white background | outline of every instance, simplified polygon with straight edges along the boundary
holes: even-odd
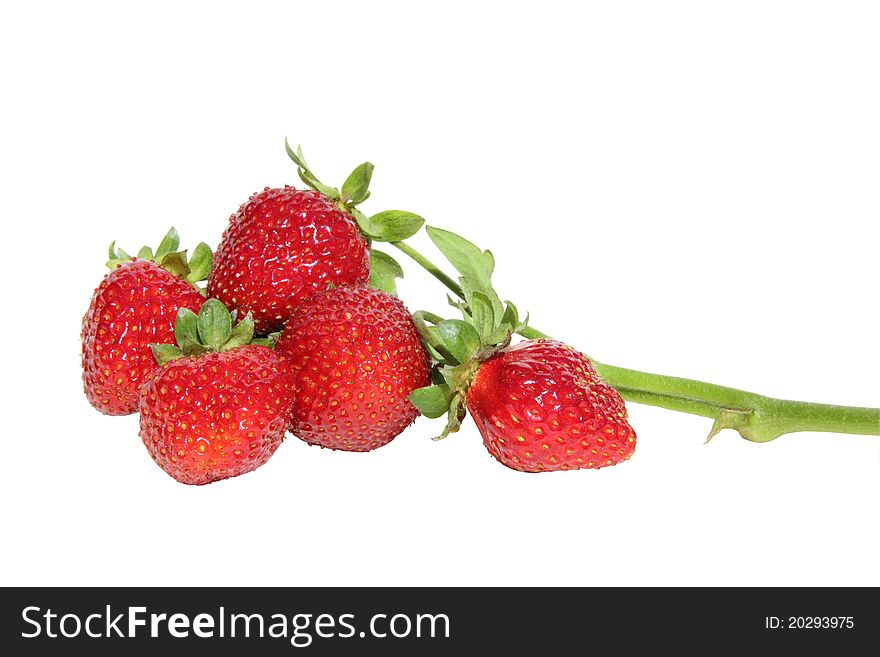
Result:
[[[880,16],[874,2],[568,3],[261,3],[45,3],[5,4],[0,17],[4,324],[0,577],[2,584],[249,585],[880,584],[880,439],[873,437],[797,433],[760,446],[727,431],[703,446],[710,420],[630,404],[639,443],[631,462],[600,471],[529,475],[509,471],[489,458],[472,423],[440,444],[428,440],[439,427],[424,419],[388,446],[370,454],[333,453],[290,438],[264,468],[243,477],[200,488],[178,485],[152,463],[137,435],[137,417],[107,418],[93,411],[81,393],[78,329],[112,238],[133,250],[176,225],[186,245],[218,241],[230,213],[255,190],[297,180],[281,144],[286,135],[303,146],[318,175],[335,184],[365,158],[377,164],[368,210],[407,208],[496,252],[496,287],[532,315],[534,324],[609,363],[719,382],[781,397],[867,406],[880,403],[877,282],[880,205]],[[445,312],[445,290],[402,258],[408,274],[400,293],[410,307]]]

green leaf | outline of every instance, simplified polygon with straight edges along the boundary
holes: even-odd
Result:
[[[210,352],[211,350],[206,346],[196,341],[191,340],[189,337],[185,337],[182,345],[181,346],[181,350],[184,356],[199,356]]]
[[[375,165],[369,162],[365,162],[357,167],[348,177],[344,183],[341,190],[342,199],[343,203],[355,205],[365,201],[369,195],[369,186]]]
[[[493,331],[495,327],[495,316],[491,301],[486,294],[475,290],[471,295],[469,306],[470,313],[474,327],[476,328],[480,336],[484,341]]]
[[[359,229],[367,238],[368,242],[372,242],[372,225],[368,217],[356,208],[352,207],[349,211],[351,216],[355,221]]]
[[[430,226],[425,229],[431,240],[461,275],[470,277],[477,281],[489,287],[494,269],[494,259],[488,251],[484,252],[473,243],[451,232]]]
[[[432,356],[439,356],[436,360],[445,362],[452,365],[456,365],[460,363],[450,352],[444,344],[438,326],[428,326],[426,330],[428,337],[426,341],[431,352]]]
[[[418,215],[410,212],[399,210],[390,210],[381,212],[369,217],[367,225],[367,234],[376,241],[395,242],[404,240],[412,236],[420,230],[424,223],[424,219]]]
[[[149,260],[153,260],[153,253],[152,249],[148,246],[143,246],[138,252],[136,257],[140,259]]]
[[[249,344],[253,338],[254,332],[254,320],[251,312],[248,312],[246,316],[233,328],[229,338],[222,347],[221,351],[228,351],[235,348]]]
[[[454,298],[447,294],[447,301],[449,305],[457,309],[465,315],[469,315],[469,309],[468,304],[464,301],[460,301]]]
[[[449,385],[433,385],[420,388],[413,391],[408,397],[409,400],[421,414],[429,418],[439,418],[448,412],[451,397]]]
[[[179,248],[180,242],[180,238],[176,229],[172,227],[161,241],[155,253],[155,262],[160,263],[165,255],[175,251]]]
[[[518,317],[518,312],[514,304],[508,301],[506,305],[504,313],[500,321],[491,334],[487,337],[485,341],[490,344],[499,344],[507,340],[511,334],[517,331],[521,327]]]
[[[480,351],[482,346],[479,334],[471,324],[462,320],[443,320],[438,326],[439,332],[445,346],[459,363],[464,363]]]
[[[215,299],[208,299],[202,306],[198,316],[198,333],[202,344],[212,351],[219,351],[229,339],[232,331],[231,318],[230,313],[220,301]]]
[[[302,153],[301,146],[298,145],[296,152],[292,149],[287,138],[285,137],[284,145],[287,154],[290,158],[299,167],[306,167],[305,162],[302,157]]]
[[[418,311],[412,315],[413,321],[423,341],[426,345],[430,354],[435,361],[447,363],[453,365],[457,365],[458,361],[449,351],[444,344],[443,339],[440,333],[438,326],[429,324],[426,317],[433,316],[425,311]],[[439,317],[431,321],[442,321]]]
[[[287,139],[285,137],[285,149],[288,155],[298,166],[298,175],[305,184],[332,200],[338,199],[340,195],[338,189],[322,184],[312,172],[306,162],[302,152],[301,146],[297,146],[296,152],[291,148]]]
[[[454,433],[458,431],[465,416],[465,409],[462,394],[456,393],[452,397],[449,403],[449,409],[447,415],[447,423],[441,434],[432,440],[442,440],[447,437],[450,433]]]
[[[115,240],[110,244],[108,252],[109,261],[117,261],[121,262],[127,260],[128,260],[132,257],[122,249],[115,246]]]
[[[157,363],[161,366],[172,360],[182,357],[183,353],[181,349],[174,345],[156,344],[149,344]]]
[[[445,360],[444,355],[431,345],[426,343],[425,346],[428,352],[430,357],[433,361],[440,362]]]
[[[460,282],[469,305],[474,292],[480,292],[487,296],[491,303],[495,317],[501,317],[504,311],[504,307],[492,286],[491,279],[495,264],[493,256],[490,251],[483,251],[473,243],[451,232],[432,227],[427,227],[426,232],[437,247],[460,274]]]
[[[198,319],[196,314],[188,308],[180,308],[177,313],[174,328],[174,334],[177,344],[182,347],[186,338],[196,342],[198,341]]]
[[[131,257],[122,249],[115,246],[115,240],[110,244],[108,252],[109,259],[105,264],[108,269],[112,270],[130,260]]]
[[[213,255],[210,247],[205,243],[201,242],[196,247],[189,261],[189,265],[190,273],[186,276],[186,280],[193,284],[207,279],[211,269]]]
[[[428,343],[434,347],[443,346],[443,339],[437,326],[426,326],[425,329],[426,334],[425,338]]]
[[[507,300],[505,310],[501,320],[501,324],[507,324],[515,329],[519,324],[519,315],[516,306],[511,302]]]
[[[476,281],[472,278],[467,276],[461,276],[459,280],[469,308],[474,302],[474,296],[479,293],[483,295],[488,299],[493,311],[493,317],[500,317],[503,315],[504,307],[498,295],[492,287],[490,282],[488,287],[484,284]]]
[[[431,382],[435,385],[445,385],[447,382],[440,367],[434,366],[436,367],[432,367],[430,376]]]
[[[391,256],[385,253],[371,249],[370,252],[371,266],[370,273],[370,286],[396,296],[397,294],[396,283],[396,279],[404,276],[403,270],[399,263]]]
[[[170,273],[175,276],[186,279],[191,273],[187,260],[187,251],[177,252],[167,253],[157,260],[157,264]]]

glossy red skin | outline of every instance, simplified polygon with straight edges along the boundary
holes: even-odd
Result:
[[[481,434],[488,451],[501,463],[515,470],[526,472],[537,472],[605,467],[629,459],[635,450],[636,435],[628,423],[624,401],[617,392],[599,377],[592,365],[581,353],[562,343],[550,340],[528,340],[508,348],[481,364],[466,397],[467,407]]]
[[[231,310],[238,309],[240,316],[252,311],[257,332],[263,334],[280,330],[302,300],[316,291],[326,289],[330,283],[336,286],[366,284],[369,280],[370,261],[367,242],[352,219],[318,192],[285,186],[279,189],[267,189],[251,197],[232,217],[214,257],[208,288],[209,297],[217,298]]]
[[[347,451],[369,451],[387,444],[414,421],[418,413],[407,398],[411,391],[430,384],[429,359],[409,312],[398,299],[379,290],[349,287],[335,289],[316,294],[301,304],[283,332],[276,346],[276,352],[286,358],[295,377],[295,390],[290,431],[309,444]]]
[[[174,343],[173,327],[177,311],[184,306],[198,313],[204,298],[193,286],[148,260],[133,259],[110,272],[95,291],[88,310],[83,320],[81,333],[83,381],[85,394],[92,405],[106,415],[127,415],[137,411],[138,391],[142,383],[158,366],[149,346],[150,343]]]
[[[289,419],[292,389],[291,375],[279,357],[266,347],[250,345],[223,352],[173,360],[157,371],[143,386],[140,397],[140,435],[151,457],[170,476],[184,484],[201,485],[247,473],[259,467],[269,460],[283,440]]]

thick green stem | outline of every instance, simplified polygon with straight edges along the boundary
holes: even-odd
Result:
[[[766,442],[786,433],[801,431],[817,431],[873,435],[880,435],[880,409],[849,407],[776,399],[749,392],[695,380],[649,373],[612,366],[591,360],[601,376],[620,392],[625,399],[716,419],[710,437],[725,428],[736,429],[744,438],[757,442]]]
[[[735,429],[746,439],[756,442],[767,442],[783,434],[801,431],[830,432],[869,435],[880,435],[880,409],[841,406],[782,400],[709,383],[688,379],[648,373],[604,364],[590,358],[598,373],[628,401],[656,406],[715,419],[709,438],[725,428]],[[465,299],[461,287],[438,267],[410,246],[402,242],[394,242],[395,246],[424,268],[460,298]],[[518,333],[527,339],[550,338],[547,334],[531,327],[526,327]]]

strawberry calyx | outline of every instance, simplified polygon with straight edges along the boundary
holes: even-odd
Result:
[[[395,278],[403,278],[403,270],[397,261],[388,254],[374,249],[373,242],[397,243],[414,235],[423,227],[425,220],[417,214],[401,210],[387,210],[368,216],[356,207],[370,197],[369,187],[375,165],[369,162],[362,163],[351,172],[340,188],[325,185],[313,172],[306,161],[300,145],[294,150],[285,138],[285,150],[296,165],[299,177],[307,186],[323,195],[354,221],[370,246],[371,256],[371,286],[396,296]]]
[[[149,246],[142,247],[133,257],[121,248],[116,247],[115,241],[110,244],[106,266],[112,270],[134,258],[152,261],[173,275],[186,281],[194,286],[198,283],[207,279],[210,273],[213,255],[210,247],[204,242],[199,243],[194,250],[192,256],[188,258],[186,250],[179,251],[180,237],[176,229],[172,227],[165,235],[155,251]]]
[[[154,356],[160,366],[184,356],[197,356],[213,352],[225,352],[246,345],[258,345],[273,348],[281,333],[274,333],[265,338],[254,338],[254,321],[251,312],[236,323],[236,311],[230,312],[223,303],[216,299],[208,299],[202,305],[198,315],[188,308],[181,308],[176,315],[174,333],[176,344],[149,344]]]
[[[441,439],[458,430],[465,416],[466,395],[481,364],[509,345],[512,335],[527,326],[528,317],[521,321],[516,306],[510,301],[502,302],[490,281],[494,268],[494,259],[490,251],[484,251],[471,242],[449,231],[428,227],[426,231],[433,242],[459,273],[459,281],[465,301],[456,301],[448,297],[449,304],[461,311],[462,319],[445,319],[425,311],[417,311],[412,318],[434,362],[432,370],[432,385],[417,389],[408,396],[410,401],[425,417],[436,418],[447,415],[447,424],[436,439]]]

